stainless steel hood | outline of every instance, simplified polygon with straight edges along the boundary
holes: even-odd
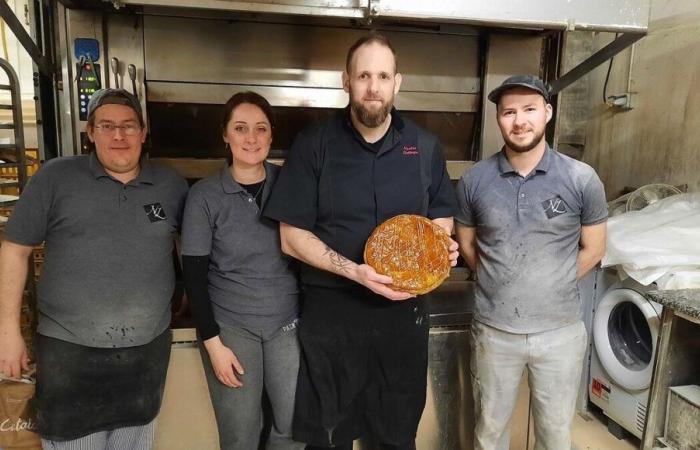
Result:
[[[365,32],[342,27],[214,20],[155,16],[143,16],[144,51],[147,62],[148,102],[219,104],[232,93],[233,84],[236,90],[253,89],[265,96],[273,106],[328,108],[343,108],[347,103],[347,94],[342,90],[341,73],[344,67],[345,49]],[[477,59],[478,41],[475,35],[454,35],[388,31],[387,35],[393,41],[399,55],[399,70],[407,75],[396,104],[399,109],[416,111],[475,112],[478,108],[480,84]]]
[[[378,0],[377,15],[381,16],[401,18],[416,18],[433,21],[455,21],[484,26],[530,28],[626,32],[645,32],[648,26],[650,7],[650,0],[504,0],[472,1],[458,0],[431,2],[420,0]]]
[[[493,27],[534,28],[560,30],[582,30],[644,33],[648,27],[651,0],[501,0],[479,1],[451,0],[440,1],[408,0],[283,0],[279,1],[265,0],[238,1],[216,0],[113,0],[114,5],[133,5],[223,10],[245,12],[353,18],[368,21],[378,18],[414,19],[436,22],[454,22]]]

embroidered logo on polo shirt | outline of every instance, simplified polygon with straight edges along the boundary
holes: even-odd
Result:
[[[557,196],[543,202],[542,201],[542,205],[548,218],[551,219],[555,217],[559,216],[567,212],[567,206],[565,202],[558,196]]]
[[[167,219],[166,213],[160,203],[151,203],[153,204],[144,205],[143,207],[147,215],[147,216],[151,223],[162,221]]]
[[[405,145],[403,148],[403,155],[418,155],[418,150],[416,146],[410,145]]]

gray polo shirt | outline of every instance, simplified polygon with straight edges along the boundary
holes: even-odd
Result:
[[[125,185],[109,176],[94,154],[60,158],[49,161],[33,176],[23,192],[6,227],[6,239],[17,244],[33,246],[45,241],[45,261],[38,286],[39,334],[82,345],[94,347],[126,347],[146,344],[162,333],[170,325],[170,303],[175,279],[172,255],[175,234],[178,230],[187,189],[186,181],[170,169],[153,165],[143,157],[139,176]]]
[[[533,333],[555,329],[577,322],[581,316],[581,307],[577,288],[576,271],[581,227],[602,222],[607,218],[607,206],[602,183],[591,167],[547,147],[542,159],[534,170],[526,177],[521,176],[510,166],[504,150],[478,163],[460,179],[457,190],[460,212],[454,219],[467,227],[475,227],[479,258],[477,273],[478,282],[476,292],[475,319],[495,328],[514,333]]]
[[[241,327],[265,332],[275,330],[296,318],[298,313],[298,291],[297,280],[292,265],[293,260],[281,252],[278,223],[260,216],[260,209],[250,194],[234,180],[228,167],[217,174],[200,181],[193,186],[188,196],[183,221],[182,254],[192,256],[209,256],[208,291],[215,319],[220,325]],[[262,195],[262,206],[266,203],[280,167],[265,162],[266,179]]]

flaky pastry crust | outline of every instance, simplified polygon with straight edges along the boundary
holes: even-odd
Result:
[[[379,273],[391,277],[393,281],[392,289],[418,295],[427,293],[439,286],[450,274],[449,250],[450,238],[443,229],[425,217],[414,215],[398,215],[384,222],[373,231],[366,243],[364,253],[364,260]]]

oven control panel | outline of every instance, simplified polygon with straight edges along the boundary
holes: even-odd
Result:
[[[101,88],[100,71],[100,65],[87,60],[81,65],[79,62],[76,66],[77,80],[78,103],[79,119],[83,121],[87,120],[87,106],[92,94]]]

